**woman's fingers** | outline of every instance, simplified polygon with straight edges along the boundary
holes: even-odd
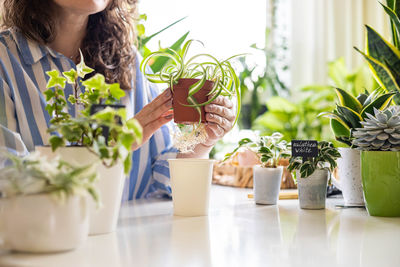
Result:
[[[144,107],[135,117],[139,120],[142,125],[145,125],[160,117],[170,109],[172,108],[172,101],[171,96],[172,98],[171,92],[170,90],[166,90],[151,102]]]
[[[215,114],[209,113],[208,114],[207,112],[206,117],[207,122],[216,124],[221,127],[224,131],[229,132],[227,131],[231,130],[232,126],[233,123],[225,118]]]
[[[211,102],[211,104],[215,104],[221,106],[223,106],[229,109],[233,108],[233,103],[229,98],[219,95],[221,96],[218,96],[215,100]]]
[[[234,121],[235,119],[235,115],[231,109],[226,107],[227,106],[222,106],[215,104],[210,104],[205,106],[205,111],[208,113],[215,114],[226,119],[230,121]]]

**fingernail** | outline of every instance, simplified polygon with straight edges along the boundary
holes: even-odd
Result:
[[[164,117],[166,119],[172,119],[173,118],[173,114],[171,114]]]

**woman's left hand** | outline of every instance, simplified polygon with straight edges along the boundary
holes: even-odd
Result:
[[[232,129],[235,119],[235,114],[233,110],[233,102],[227,97],[222,96],[218,96],[215,100],[208,105],[205,106],[207,124],[206,125],[206,129],[208,136],[208,140],[202,144],[205,146],[212,147],[219,140],[228,132]]]

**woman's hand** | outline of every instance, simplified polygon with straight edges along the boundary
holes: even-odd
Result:
[[[151,102],[145,106],[141,111],[137,113],[134,117],[141,125],[143,129],[143,136],[142,143],[140,144],[135,143],[132,148],[132,150],[136,150],[152,136],[156,130],[157,130],[163,125],[168,122],[173,118],[172,103],[172,96],[171,92],[168,88]]]
[[[207,140],[203,143],[197,145],[192,153],[178,154],[177,158],[208,158],[208,155],[215,143],[219,140],[228,132],[232,129],[236,117],[233,109],[233,103],[228,97],[219,96],[210,104],[205,106],[207,124],[205,125],[208,136]]]
[[[233,102],[229,98],[222,96],[218,96],[213,102],[205,106],[207,124],[206,125],[206,129],[208,136],[207,141],[202,145],[210,147],[214,146],[217,141],[221,139],[224,135],[232,129],[236,117],[233,110]]]

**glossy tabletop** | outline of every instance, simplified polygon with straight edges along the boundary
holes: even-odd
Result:
[[[212,187],[210,214],[204,217],[178,217],[172,215],[172,202],[159,200],[126,202],[122,207],[116,233],[90,237],[84,245],[76,250],[63,253],[38,255],[0,252],[0,266],[19,266],[62,267],[80,266],[84,267],[155,266],[189,267],[206,266],[243,266],[247,267],[266,266],[347,266],[352,267],[365,266],[400,267],[400,218],[388,218],[370,217],[364,208],[339,209],[335,205],[341,203],[342,199],[328,199],[326,210],[300,210],[297,200],[280,200],[276,206],[255,205],[253,200],[246,198],[252,190],[217,186]]]

